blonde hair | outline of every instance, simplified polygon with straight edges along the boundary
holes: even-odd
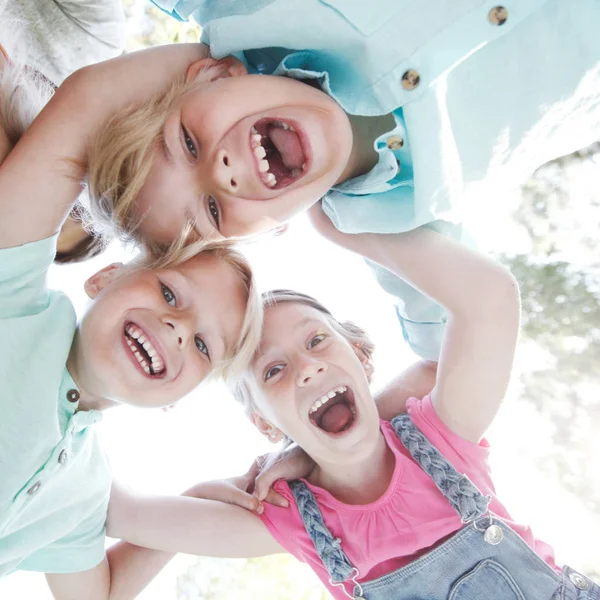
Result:
[[[227,381],[234,378],[239,377],[256,352],[260,341],[263,319],[263,307],[252,269],[247,259],[238,251],[234,247],[233,242],[226,241],[212,242],[198,241],[188,245],[181,244],[171,247],[170,252],[154,255],[147,250],[143,251],[139,257],[128,263],[128,268],[167,269],[174,269],[193,259],[205,255],[214,257],[225,262],[231,266],[239,277],[246,296],[246,307],[241,330],[235,345],[227,353],[225,359],[214,366],[213,375],[221,377]]]
[[[341,335],[354,347],[356,351],[362,353],[366,360],[371,360],[375,349],[375,345],[363,329],[350,321],[338,321],[327,308],[316,299],[308,295],[288,289],[278,289],[263,293],[262,298],[263,310],[284,303],[296,303],[311,307],[326,316],[334,330]],[[254,380],[250,370],[251,362],[255,357],[256,351],[251,360],[246,365],[240,376],[230,384],[231,389],[234,399],[244,407],[247,416],[251,416],[255,409],[253,394]],[[370,381],[372,373],[368,376]]]
[[[190,82],[180,77],[166,90],[155,95],[143,104],[128,107],[116,113],[105,125],[90,145],[88,157],[88,187],[90,194],[90,209],[93,217],[103,228],[112,230],[122,241],[140,243],[150,247],[152,253],[165,252],[165,247],[140,238],[139,231],[140,217],[135,217],[133,210],[136,199],[145,183],[153,165],[154,152],[164,142],[163,129],[172,106],[185,95],[211,79],[214,73],[214,67],[203,68]],[[191,223],[174,244],[185,243],[191,230]]]

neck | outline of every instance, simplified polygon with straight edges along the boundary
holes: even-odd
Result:
[[[317,464],[310,477],[312,483],[326,490],[343,503],[356,505],[374,502],[386,492],[392,479],[395,467],[395,457],[392,451],[388,446],[382,433],[379,432],[377,442],[370,452],[362,455],[357,460],[341,464],[337,463],[328,464],[324,463]]]
[[[103,411],[118,405],[118,403],[93,393],[87,385],[82,374],[84,370],[80,368],[79,362],[77,358],[76,346],[77,340],[75,339],[70,351],[67,361],[66,367],[74,381],[80,393],[80,397],[77,411],[83,411],[96,410]]]
[[[354,115],[348,115],[353,133],[353,146],[349,160],[336,185],[347,180],[364,174],[368,172],[377,164],[379,156],[374,147],[375,140],[380,136],[394,128],[395,122],[392,115],[387,115],[371,117],[367,117]]]

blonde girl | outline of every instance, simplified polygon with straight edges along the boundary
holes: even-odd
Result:
[[[286,438],[298,444],[315,462],[307,477],[274,486],[291,503],[288,509],[265,504],[261,517],[218,503],[189,499],[176,514],[169,510],[170,499],[127,499],[109,517],[109,531],[135,544],[163,550],[227,557],[259,556],[286,551],[310,565],[334,598],[465,600],[492,598],[499,600],[598,599],[600,588],[580,573],[556,564],[553,550],[523,524],[514,520],[495,492],[488,462],[490,447],[483,436],[500,407],[509,381],[519,326],[520,305],[517,284],[505,268],[426,228],[400,235],[343,235],[325,224],[321,227],[339,243],[383,265],[447,308],[449,317],[434,389],[423,398],[396,398],[396,417],[389,422],[381,420],[369,388],[372,345],[360,327],[338,321],[314,299],[290,291],[278,291],[266,298],[264,327],[260,347],[235,392],[259,430],[274,442]],[[147,573],[131,579],[132,596],[147,582]]]

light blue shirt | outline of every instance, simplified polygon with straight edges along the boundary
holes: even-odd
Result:
[[[506,0],[501,11],[493,0],[230,0],[152,0],[172,15],[183,20],[192,15],[203,27],[203,39],[217,58],[233,53],[245,61],[252,72],[315,79],[349,114],[380,115],[393,113],[397,127],[374,142],[380,162],[371,172],[335,187],[323,200],[323,208],[338,229],[347,232],[401,232],[444,219],[438,226],[457,239],[464,239],[460,213],[466,201],[493,195],[496,202],[514,190],[538,165],[600,140],[600,2],[596,0]],[[437,305],[377,266],[376,277],[398,299],[397,308],[406,338],[418,355],[437,359],[445,315]],[[405,74],[418,75],[418,86],[407,85]]]
[[[66,362],[76,328],[75,310],[65,294],[47,289],[46,274],[55,254],[56,241],[54,237],[19,247],[0,250],[0,576],[18,568],[53,573],[68,573],[91,569],[104,558],[105,523],[111,484],[111,476],[107,460],[99,445],[93,426],[102,416],[96,411],[77,411],[79,394],[76,385],[66,369]]]

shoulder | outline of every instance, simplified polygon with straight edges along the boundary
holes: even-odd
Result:
[[[435,411],[430,395],[426,395],[422,400],[413,397],[407,401],[407,412],[410,416],[412,421],[434,447],[459,471],[465,471],[472,470],[478,466],[488,470],[489,444],[484,437],[478,444],[465,439],[453,432],[444,424]]]

